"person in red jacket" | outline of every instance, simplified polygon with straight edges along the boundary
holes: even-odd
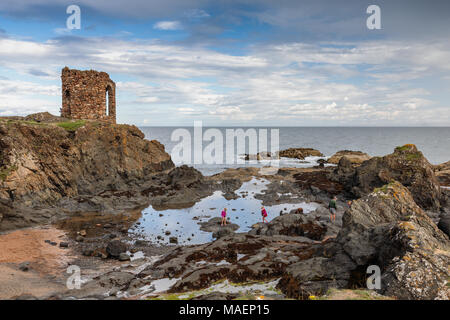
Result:
[[[263,222],[268,223],[268,221],[266,219],[268,215],[266,210],[263,205],[261,208],[261,213]]]
[[[222,220],[221,222],[221,226],[227,225],[226,224],[227,220],[226,216],[227,212],[227,208],[224,208],[221,213]]]

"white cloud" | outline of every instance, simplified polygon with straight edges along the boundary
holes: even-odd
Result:
[[[156,23],[155,22],[154,29],[163,30],[181,30],[182,28],[182,26],[180,22],[178,21],[161,21]]]
[[[185,12],[185,16],[192,19],[199,19],[206,18],[210,17],[210,13],[209,15],[206,11],[199,9],[190,9],[192,10],[188,10]]]
[[[23,40],[0,39],[0,67],[14,70],[19,74],[48,74],[47,79],[53,79],[54,87],[41,85],[37,82],[21,83],[20,87],[36,94],[59,95],[58,89],[60,69],[68,63],[73,67],[83,66],[108,72],[113,76],[123,74],[136,80],[117,82],[119,112],[127,113],[139,123],[143,121],[137,113],[135,106],[152,113],[152,117],[160,115],[161,124],[172,119],[196,117],[227,122],[263,121],[288,125],[352,123],[361,125],[390,124],[415,124],[424,121],[435,124],[449,124],[450,108],[436,100],[432,92],[421,87],[419,80],[441,73],[450,59],[450,44],[428,43],[374,42],[345,44],[309,44],[289,43],[282,45],[256,45],[245,55],[231,55],[200,47],[167,44],[159,41],[127,41],[120,39],[89,38],[69,41],[53,40],[41,43]],[[47,105],[46,100],[27,101],[37,109]],[[4,83],[0,93],[5,100],[5,90],[12,87],[13,83]],[[440,110],[440,116],[433,119],[432,114],[434,110]],[[124,111],[132,103],[134,111]],[[428,59],[418,59],[422,55],[430,55]],[[12,104],[18,105],[26,101],[16,101]]]
[[[40,85],[32,82],[11,80],[4,80],[0,79],[0,116],[26,115],[37,112],[49,111],[54,114],[59,114],[60,100],[59,96],[60,92],[60,88],[55,85]]]

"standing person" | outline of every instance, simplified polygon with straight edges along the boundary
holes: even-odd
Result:
[[[330,221],[332,222],[336,220],[336,216],[337,206],[336,204],[337,198],[335,195],[330,201],[328,206],[330,211]]]
[[[224,208],[221,213],[222,220],[221,222],[221,226],[227,225],[226,224],[227,221],[226,220],[227,208]]]
[[[268,215],[266,210],[263,205],[261,208],[261,211],[262,219],[264,223],[268,223],[266,219]]]

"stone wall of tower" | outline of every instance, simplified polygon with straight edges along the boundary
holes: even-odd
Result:
[[[62,78],[62,103],[61,116],[66,118],[75,119],[90,119],[116,123],[115,83],[112,81],[107,73],[91,70],[83,71],[72,69],[65,67],[62,71],[61,80]]]

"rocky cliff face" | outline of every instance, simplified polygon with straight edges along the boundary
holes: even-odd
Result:
[[[16,207],[25,209],[54,206],[63,199],[86,195],[96,195],[106,192],[131,191],[148,179],[150,175],[174,167],[170,157],[159,142],[145,140],[144,135],[137,127],[126,125],[113,125],[95,122],[70,122],[62,125],[21,121],[1,120],[0,125],[0,205],[5,219]]]
[[[331,180],[341,183],[349,193],[358,198],[368,194],[376,188],[383,186],[393,180],[401,182],[404,186],[408,188],[417,204],[424,209],[429,209],[438,210],[441,206],[442,197],[439,183],[434,173],[433,167],[423,155],[414,145],[404,145],[406,146],[396,148],[394,153],[381,157],[376,157],[364,162],[357,168],[352,168],[351,162],[344,158],[341,159],[338,167],[330,177]]]

